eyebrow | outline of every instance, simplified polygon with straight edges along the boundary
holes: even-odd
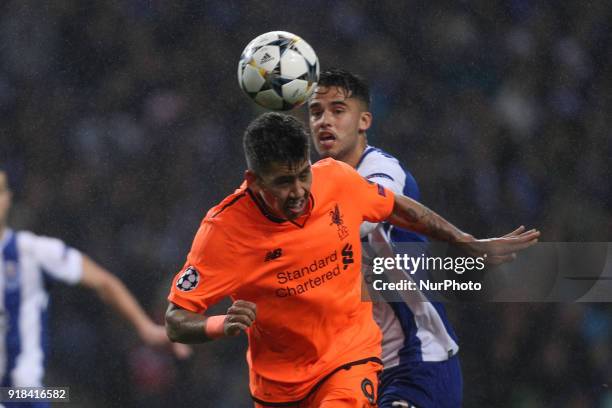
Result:
[[[294,179],[295,177],[291,175],[282,175],[271,180],[272,183],[280,183]]]
[[[335,100],[330,103],[333,107],[335,105],[348,106],[345,100]],[[314,102],[309,105],[309,109],[315,107],[320,107],[322,103],[318,102]]]
[[[307,173],[311,170],[312,165],[309,162],[309,164],[295,174],[291,174],[281,175],[272,179],[272,181],[282,181],[295,178]]]

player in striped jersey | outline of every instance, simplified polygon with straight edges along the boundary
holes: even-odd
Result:
[[[462,375],[457,354],[459,349],[456,336],[447,318],[444,306],[439,303],[426,301],[421,293],[409,291],[407,301],[390,303],[380,302],[374,303],[374,316],[383,333],[383,358],[384,369],[379,390],[379,407],[416,407],[421,408],[460,407],[462,398]],[[397,194],[402,194],[419,201],[419,191],[415,180],[411,174],[403,168],[397,159],[379,149],[367,145],[366,132],[372,123],[372,115],[369,111],[370,97],[368,85],[359,77],[341,69],[334,69],[322,73],[316,91],[309,103],[309,120],[314,145],[321,157],[332,157],[350,164],[365,178],[382,185]],[[365,222],[361,227],[361,236],[377,244],[380,256],[393,254],[394,243],[402,242],[421,243],[410,247],[415,256],[419,255],[426,245],[426,238],[419,234],[397,228],[387,223],[374,224]]]
[[[46,286],[47,280],[57,280],[71,285],[78,284],[93,289],[102,300],[115,308],[133,325],[144,342],[153,346],[171,345],[163,326],[157,325],[151,320],[120,280],[76,249],[69,247],[59,239],[41,236],[25,231],[14,231],[7,226],[8,213],[11,205],[11,193],[6,172],[0,169],[0,376],[3,387],[42,386],[46,348],[46,313],[49,300]],[[186,357],[190,352],[188,346],[173,344],[173,350],[178,357]],[[30,406],[47,406],[38,404]]]

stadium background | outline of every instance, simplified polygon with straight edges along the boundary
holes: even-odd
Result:
[[[540,227],[546,241],[609,241],[612,224],[610,179],[612,90],[612,3],[604,1],[540,1],[336,2],[158,1],[136,0],[98,2],[22,0],[0,4],[0,161],[9,170],[16,196],[11,225],[60,238],[88,253],[119,276],[161,323],[171,276],[180,268],[203,213],[240,183],[244,166],[240,142],[243,129],[260,111],[241,93],[236,82],[236,63],[244,45],[259,33],[279,29],[298,33],[316,49],[322,68],[340,66],[363,74],[372,83],[374,122],[369,141],[396,154],[418,179],[425,203],[477,237],[503,233],[520,224]],[[470,304],[449,306],[460,340],[467,407],[612,407],[611,310],[609,304]],[[179,364],[163,353],[142,347],[133,332],[89,293],[58,286],[52,290],[51,322],[52,340],[47,383],[70,386],[73,402],[82,407],[249,406],[243,337],[197,347],[193,360]]]

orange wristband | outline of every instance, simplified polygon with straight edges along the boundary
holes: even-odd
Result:
[[[207,318],[206,322],[204,327],[206,336],[211,339],[216,339],[225,336],[224,329],[224,322],[227,315],[214,315],[216,316],[211,316]]]

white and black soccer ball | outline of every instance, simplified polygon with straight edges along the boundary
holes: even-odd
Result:
[[[176,282],[176,286],[178,290],[185,291],[190,291],[196,288],[199,282],[199,275],[197,271],[193,266],[189,266],[183,273]]]
[[[238,66],[238,79],[241,89],[258,104],[268,109],[275,110],[290,110],[304,103],[313,92],[319,77],[319,64],[317,56],[311,46],[297,35],[283,31],[273,31],[258,36],[247,45],[242,54]]]

